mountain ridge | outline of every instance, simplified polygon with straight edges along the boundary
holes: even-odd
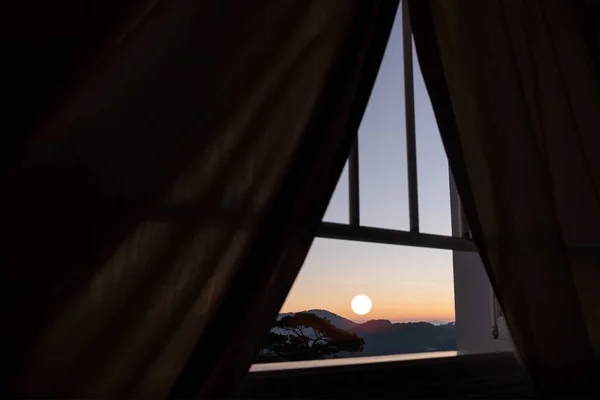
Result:
[[[389,320],[381,319],[373,319],[362,323],[358,323],[327,310],[319,309],[297,311],[296,313],[311,313],[319,317],[328,319],[332,324],[341,329],[355,332],[365,340],[365,346],[362,353],[340,353],[339,357],[371,356],[439,351],[456,350],[455,326],[454,322],[436,325],[426,321],[412,322],[397,322],[393,323]],[[295,313],[279,313],[278,319]]]
[[[404,324],[427,323],[436,326],[454,324],[454,321],[429,320],[393,322],[387,319],[372,319],[362,322],[357,322],[324,309],[309,309],[309,310],[281,313],[278,314],[278,319],[283,318],[281,317],[299,313],[311,313],[320,317],[329,319],[335,326],[341,329],[349,329],[358,326],[368,324],[374,324],[375,322],[382,324],[389,324],[393,325],[400,324]]]

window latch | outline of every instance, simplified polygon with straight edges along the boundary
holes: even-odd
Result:
[[[498,339],[499,335],[498,324],[496,323],[492,326],[491,331],[491,333],[494,339]]]

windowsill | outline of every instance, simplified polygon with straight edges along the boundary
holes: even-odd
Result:
[[[303,369],[310,368],[320,368],[370,364],[377,363],[401,362],[408,361],[457,357],[458,351],[445,351],[443,352],[430,352],[379,356],[355,357],[342,358],[323,360],[297,361],[293,362],[281,362],[257,364],[253,364],[250,369],[251,373],[256,372],[260,372]]]
[[[364,357],[318,361],[275,363],[253,365],[237,398],[250,399],[281,399],[348,398],[360,399],[369,398],[389,399],[412,398],[534,398],[535,394],[523,369],[517,362],[513,353],[499,353],[459,355],[455,352],[408,354],[394,356]]]

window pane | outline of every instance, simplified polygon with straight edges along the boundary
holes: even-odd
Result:
[[[456,350],[456,343],[454,322],[454,296],[451,251],[438,250],[324,239],[316,239],[301,271],[281,310],[279,322],[289,315],[288,324],[274,324],[272,332],[280,336],[281,343],[269,342],[256,362],[298,361],[320,359],[387,355]],[[370,300],[370,304],[353,301],[357,295],[366,295]],[[303,312],[319,317],[315,320],[296,318]],[[328,328],[319,318],[327,318],[335,328]],[[318,346],[326,341],[332,342],[326,349]],[[359,345],[353,342],[356,338],[365,342]],[[346,343],[336,338],[347,338]],[[321,336],[325,336],[322,341],[316,339]],[[343,329],[341,333],[333,329]],[[348,348],[354,352],[344,351]]]
[[[448,160],[445,153],[432,107],[424,82],[413,43],[413,59],[415,106],[416,139],[417,143],[417,165],[418,183],[420,228],[420,232],[439,234],[451,236],[450,197]]]
[[[348,161],[346,164],[340,177],[325,214],[322,221],[341,223],[345,224],[349,223],[349,209],[348,174]]]
[[[380,69],[359,130],[359,176],[361,225],[393,229],[408,230],[408,207],[405,122],[404,113],[404,96],[402,30],[401,6],[399,7]]]
[[[395,20],[384,58],[359,130],[360,207],[361,225],[393,229],[408,230],[409,223],[404,89],[402,28],[400,7]],[[451,235],[448,163],[435,118],[413,44],[413,62],[418,185],[420,232]]]

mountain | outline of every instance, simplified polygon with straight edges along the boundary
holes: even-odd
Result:
[[[365,346],[362,353],[339,353],[337,357],[375,356],[386,355],[414,353],[432,351],[441,351],[456,350],[456,333],[454,323],[441,323],[435,324],[428,322],[393,323],[388,320],[372,320],[362,323],[357,323],[327,310],[315,310],[300,311],[307,313],[311,313],[323,318],[329,319],[336,327],[356,333],[365,340]],[[278,319],[282,317],[293,313],[279,314]]]
[[[456,336],[455,327],[453,323],[442,325],[436,325],[426,322],[396,323],[392,323],[386,320],[376,320],[372,321],[368,321],[363,324],[359,324],[352,330],[365,340],[366,345],[361,355],[366,356],[397,354],[416,353],[430,351],[441,351],[456,350]]]
[[[297,312],[306,313],[310,313],[315,315],[321,318],[325,318],[329,320],[332,324],[341,329],[347,330],[351,330],[358,325],[357,323],[326,310],[318,309],[310,309],[312,310],[299,311]],[[278,315],[278,319],[284,316],[290,315],[295,313],[283,313]]]
[[[437,326],[438,325],[445,325],[451,323],[452,323],[452,321],[432,320],[427,320],[429,321],[424,321]]]

